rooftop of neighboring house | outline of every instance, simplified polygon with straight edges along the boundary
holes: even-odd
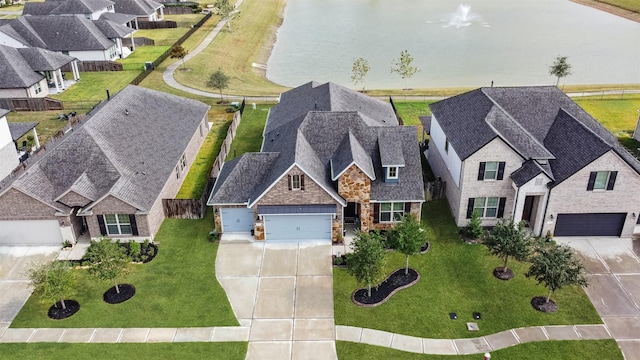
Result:
[[[554,85],[540,87],[494,87],[478,89],[431,104],[432,113],[446,135],[449,142],[462,161],[496,138],[500,138],[505,142],[526,160],[535,160],[535,162],[525,162],[523,168],[514,173],[514,182],[523,183],[542,172],[548,175],[556,185],[611,149],[640,174],[640,163],[626,150],[619,144],[618,139]]]
[[[39,48],[16,48],[0,45],[0,75],[0,88],[6,89],[11,88],[25,88],[29,87],[43,79],[44,75],[39,72],[56,70],[69,63],[75,60],[73,57]]]
[[[115,4],[115,12],[117,13],[130,14],[142,16],[146,16],[155,13],[157,9],[164,7],[164,5],[155,1],[151,0],[113,0]]]
[[[33,2],[29,1],[24,4],[23,15],[58,15],[81,14],[88,14],[105,9],[109,6],[115,4],[109,0],[47,0],[43,2]]]

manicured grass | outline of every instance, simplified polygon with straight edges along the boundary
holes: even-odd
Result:
[[[423,127],[420,121],[419,116],[428,115],[432,115],[428,105],[436,101],[431,100],[423,101],[415,101],[399,102],[394,99],[394,103],[400,117],[402,118],[404,125],[411,125],[416,126],[417,132],[418,140],[422,140]]]
[[[6,115],[8,122],[39,122],[36,128],[40,144],[43,145],[55,134],[67,125],[67,121],[58,120],[58,114],[63,111],[43,111],[41,112],[11,112]],[[18,144],[21,146],[23,139],[19,139]],[[67,113],[70,111],[65,109],[64,112]],[[31,135],[31,132],[27,133]]]
[[[424,203],[422,219],[432,249],[426,254],[411,257],[409,265],[420,273],[421,279],[416,285],[400,291],[384,304],[373,308],[357,307],[350,299],[352,292],[359,287],[345,269],[334,269],[335,324],[377,329],[408,335],[432,338],[466,338],[487,335],[514,328],[541,325],[602,323],[600,318],[582,289],[573,287],[559,290],[552,298],[559,306],[560,310],[553,314],[542,313],[533,309],[530,303],[532,297],[547,294],[547,289],[524,276],[528,266],[522,263],[510,262],[510,268],[514,270],[516,277],[508,281],[497,280],[492,274],[493,269],[503,264],[499,258],[491,256],[483,245],[470,245],[461,241],[445,200]],[[404,266],[404,256],[396,252],[390,252],[387,273]],[[464,323],[473,320],[472,312],[482,312],[482,320],[478,321],[480,332],[468,332]],[[454,321],[449,319],[449,312],[457,312],[459,319]]]
[[[254,111],[249,104],[245,108],[240,124],[238,127],[237,132],[226,160],[228,161],[247,152],[259,152],[261,148],[263,138],[262,137],[263,130],[265,125],[268,112],[272,105],[258,105]]]
[[[182,36],[188,31],[191,25],[195,24],[205,16],[201,14],[186,14],[184,15],[165,15],[165,20],[170,20],[178,22],[178,28],[148,29],[137,30],[133,37],[146,37],[155,40],[155,46],[171,46]],[[211,23],[217,23],[219,18],[217,16],[213,16],[206,22]]]
[[[550,341],[527,343],[491,352],[492,359],[532,360],[545,359],[580,360],[588,359],[611,360],[623,360],[623,355],[614,340],[582,340],[580,341]],[[449,360],[453,359],[468,360],[478,360],[483,358],[483,354],[465,355],[454,356],[450,355],[428,355],[411,353],[382,347],[340,341],[336,341],[337,354],[339,359],[384,359],[407,360]]]
[[[133,53],[126,58],[117,60],[117,62],[122,63],[124,70],[132,70],[143,71],[145,62],[149,61],[153,62],[161,55],[171,47],[167,46],[138,46]]]
[[[628,10],[640,13],[640,3],[636,0],[597,0],[597,1],[615,6]]]
[[[181,188],[176,196],[179,199],[198,199],[200,198],[209,178],[209,172],[213,163],[220,152],[220,147],[226,136],[227,130],[232,122],[230,121],[214,123],[203,144]]]
[[[146,264],[134,265],[133,273],[124,282],[133,284],[136,288],[136,295],[126,302],[116,305],[107,304],[102,299],[102,294],[113,284],[97,281],[89,277],[85,270],[80,270],[80,280],[75,298],[80,303],[81,309],[76,315],[64,320],[52,320],[47,317],[47,311],[50,305],[42,305],[33,297],[29,299],[11,325],[15,328],[30,328],[47,327],[66,328],[125,327],[189,327],[234,326],[238,325],[225,293],[215,278],[215,260],[218,244],[208,242],[207,237],[213,226],[212,213],[210,209],[203,220],[165,219],[155,239],[159,244],[159,253],[153,261]]]
[[[17,343],[10,343],[0,344],[0,358],[7,359],[47,359],[51,360],[86,359],[100,360],[125,359],[148,360],[165,359],[197,360],[211,358],[213,353],[218,360],[236,360],[245,359],[248,343],[244,342],[233,342],[215,343],[158,343],[154,344],[146,343],[127,343],[109,344],[95,343],[91,344],[79,343],[31,343],[27,344]]]
[[[109,89],[111,95],[113,95],[128,85],[134,78],[140,74],[141,70],[134,70],[130,71],[89,72],[82,72],[80,75],[80,81],[60,94],[49,96],[58,100],[75,102],[86,101],[92,101],[96,103],[107,98],[105,89]]]
[[[272,44],[275,39],[275,31],[282,20],[282,13],[285,1],[281,0],[268,1],[254,0],[245,0],[239,8],[242,15],[233,24],[233,28],[231,32],[225,27],[205,50],[193,59],[187,62],[187,66],[192,71],[176,72],[175,77],[181,83],[205,91],[216,91],[205,87],[209,74],[219,67],[231,78],[228,89],[224,93],[244,95],[276,95],[287,89],[272,83],[265,78],[264,71],[252,67],[252,63],[266,63]]]
[[[640,109],[640,94],[630,94],[621,99],[619,95],[614,98],[610,97],[587,97],[580,99],[574,99],[578,104],[610,131],[615,135],[619,137],[628,137],[632,136],[639,116],[638,109]]]

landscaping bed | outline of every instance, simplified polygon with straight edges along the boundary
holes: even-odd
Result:
[[[379,306],[391,298],[396,292],[409,287],[417,283],[421,276],[413,269],[409,268],[407,274],[405,274],[405,269],[403,268],[397,270],[392,273],[382,282],[371,289],[371,296],[368,295],[368,289],[363,288],[355,291],[352,295],[352,301],[360,306],[369,307]]]

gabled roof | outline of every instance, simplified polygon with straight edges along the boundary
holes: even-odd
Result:
[[[158,9],[165,6],[159,3],[152,0],[113,0],[115,4],[115,13],[131,14],[141,16],[147,16],[153,14]]]
[[[338,194],[334,184],[335,177],[349,166],[355,164],[372,179],[372,200],[420,201],[424,199],[424,193],[419,151],[415,135],[415,128],[399,126],[391,105],[365,96],[356,92],[331,83],[323,84],[309,83],[282,94],[280,103],[271,108],[265,129],[262,152],[279,154],[264,169],[251,194],[240,199],[234,198],[235,203],[248,202],[249,207],[253,206],[268,190],[295,165],[341,204],[345,202]],[[399,146],[391,145],[395,152],[400,152],[407,170],[400,171],[399,184],[385,184],[384,180],[379,143],[390,140],[397,141]],[[220,195],[227,182],[255,182],[253,171],[246,174],[233,170],[239,166],[231,162],[224,165],[209,200],[209,205],[226,203],[222,200],[233,198],[231,194]]]
[[[463,161],[494,138],[498,136],[525,159],[545,160],[538,164],[550,178],[555,179],[554,186],[562,181],[607,151],[612,150],[625,160],[636,172],[640,173],[640,163],[619,144],[618,139],[556,87],[526,87],[482,88],[434,103],[430,106],[433,114],[446,135],[448,140]],[[544,165],[547,159],[550,165]],[[521,181],[519,173],[516,178]]]
[[[34,71],[54,71],[76,60],[76,58],[64,54],[46,50],[41,48],[32,47],[30,48],[19,48],[17,49],[20,54]]]
[[[47,0],[44,2],[26,2],[23,11],[23,15],[59,15],[82,14],[89,14],[106,8],[114,3],[108,0]]]
[[[40,123],[36,122],[8,122],[9,129],[13,141],[17,141],[19,139],[34,128]],[[0,118],[7,114],[3,111],[9,112],[8,110],[0,109]]]
[[[138,17],[136,15],[106,12],[102,14],[101,15],[99,19],[102,20],[108,20],[113,22],[117,24],[124,25],[129,22],[130,22]]]
[[[33,70],[16,48],[0,45],[0,72],[3,76],[0,76],[0,89],[19,88],[27,88],[38,82],[44,78],[45,76]]]
[[[0,118],[5,116],[6,114],[10,113],[10,110],[0,108]]]
[[[55,51],[71,51],[104,50],[108,49],[114,45],[114,41],[110,40],[133,32],[134,30],[107,20],[99,20],[93,21],[78,15],[70,16],[22,16],[0,27],[0,31],[32,47],[38,47]]]
[[[224,164],[212,192],[213,195],[207,200],[211,203],[224,204],[244,204],[249,200],[258,184],[263,178],[280,154],[277,153],[246,153]]]
[[[63,211],[68,208],[55,200],[71,190],[93,201],[83,210],[88,211],[98,200],[111,195],[135,207],[140,211],[149,211],[169,178],[173,176],[174,168],[210,108],[206,104],[153,90],[130,85],[113,97],[71,133],[51,147],[20,176],[10,186]]]
[[[513,172],[510,176],[511,178],[518,187],[523,185],[540,174],[544,174],[552,180],[554,179],[547,172],[536,160],[530,159],[525,161],[519,169]]]

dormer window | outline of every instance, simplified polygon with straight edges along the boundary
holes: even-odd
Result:
[[[396,167],[388,167],[387,170],[387,179],[398,179],[398,168]]]

